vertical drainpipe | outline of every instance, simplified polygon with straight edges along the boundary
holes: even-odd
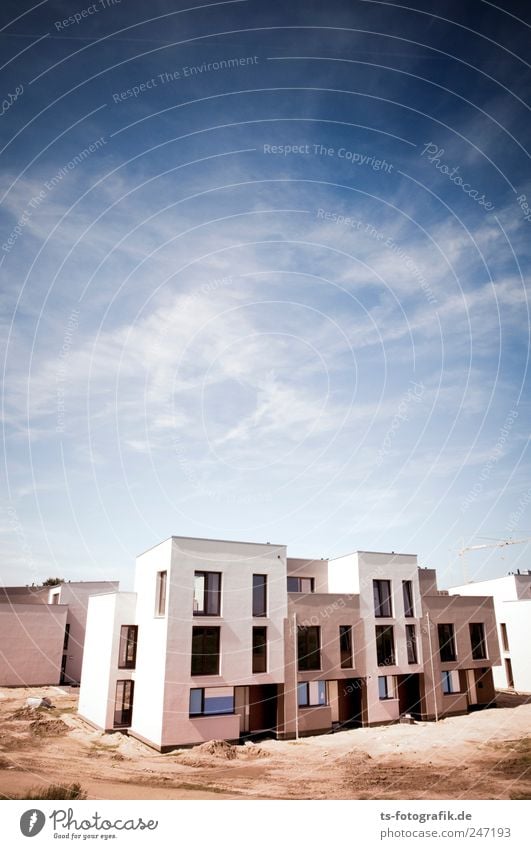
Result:
[[[297,620],[296,613],[293,613],[293,623],[294,657],[294,683],[295,705],[295,740],[299,740],[299,725],[298,702],[298,682],[297,671],[298,667],[297,662],[298,649],[297,630]]]
[[[433,689],[434,701],[435,717],[435,721],[438,722],[437,691],[436,693],[435,678],[432,647],[431,630],[431,623],[430,619],[429,610],[427,612],[428,640],[429,642],[430,664],[432,677]]]

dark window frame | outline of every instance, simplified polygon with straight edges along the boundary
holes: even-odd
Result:
[[[377,661],[377,666],[396,666],[396,656],[394,634],[394,627],[391,625],[377,625],[375,628],[375,634]]]
[[[63,646],[63,652],[67,652],[69,643],[70,635],[70,627],[71,629],[70,623],[66,623],[65,628]]]
[[[136,660],[138,636],[138,625],[122,625],[120,629],[119,645],[118,664],[118,669],[136,669]]]
[[[457,659],[455,636],[455,628],[453,623],[438,623],[438,629],[439,649],[440,661],[445,663],[450,662],[455,662]]]
[[[508,652],[510,651],[508,637],[507,627],[506,623],[500,623],[501,640],[502,644],[502,650]]]
[[[167,570],[157,571],[156,584],[155,616],[156,618],[164,618],[166,614],[167,598],[167,580],[168,574]]]
[[[307,576],[287,576],[287,591],[301,593],[310,594],[315,592],[315,578]],[[310,581],[310,589],[309,591],[302,589],[301,584],[302,581]],[[296,589],[293,582],[296,582],[297,586],[296,585]],[[291,587],[289,586],[291,581]]]
[[[406,618],[414,618],[415,614],[414,611],[413,584],[411,580],[402,580],[403,599],[404,609],[404,614]]]
[[[299,671],[321,671],[321,630],[320,626],[298,626],[297,637],[297,662]]]
[[[392,589],[391,580],[385,579],[373,579],[373,586],[374,614],[376,618],[393,618]]]
[[[129,727],[132,721],[132,717],[134,694],[134,681],[131,679],[120,679],[116,681],[114,709],[113,726],[115,728]],[[118,698],[119,689],[122,689],[121,699]],[[128,705],[127,709],[125,706],[126,702]],[[120,703],[122,707],[117,707]]]
[[[411,624],[406,624],[406,643],[408,664],[414,665],[418,663],[418,647],[416,630],[416,626]]]
[[[221,614],[221,596],[222,576],[222,572],[217,572],[202,570],[196,570],[194,573],[194,604],[195,602],[195,579],[200,576],[204,577],[204,592],[203,597],[204,611],[193,609],[193,616],[212,616],[219,617]],[[218,585],[216,590],[209,585],[214,582],[214,578],[218,578]]]
[[[395,699],[395,688],[393,684],[389,687],[389,679],[394,677],[390,675],[385,675],[383,676],[378,676],[378,693],[380,701],[389,700]],[[380,692],[380,681],[384,681],[385,695],[382,696]]]
[[[205,689],[215,689],[217,688],[203,687],[190,687],[190,694],[189,703],[190,705],[192,691],[201,691],[201,712],[192,712],[189,706],[189,717],[194,718],[203,716],[208,717],[225,716],[234,715],[236,706],[235,702],[234,687],[232,687],[233,693],[233,706],[232,710],[209,712],[205,712]],[[227,689],[231,687],[228,684],[227,688],[223,687],[218,689]]]
[[[453,689],[453,682],[452,677],[451,670],[441,670],[441,686],[443,695],[453,695],[461,691]]]
[[[267,582],[268,574],[253,574],[252,610],[252,614],[253,618],[267,618],[268,589]],[[262,579],[260,581],[256,579]]]
[[[299,682],[297,685],[297,704],[298,708],[308,708],[325,707],[329,705],[329,695],[326,681],[319,681],[315,682]],[[325,701],[314,703],[310,702],[310,683],[324,684]],[[304,686],[306,693],[306,699],[304,702],[300,702],[300,691]]]
[[[340,656],[340,668],[345,669],[350,669],[354,668],[353,649],[353,632],[352,625],[339,625],[339,632]]]
[[[476,622],[471,622],[469,625],[469,630],[472,655],[472,660],[483,660],[487,659],[487,644],[485,632],[485,627],[484,623]],[[474,629],[479,629],[479,640],[476,638],[478,635],[474,636]]]
[[[252,628],[252,674],[261,674],[267,672],[268,660],[267,627],[263,626],[256,626]],[[260,636],[259,632],[263,632],[262,638],[261,642],[256,638]]]
[[[192,626],[191,673],[192,676],[219,676],[220,672],[221,641],[220,626]],[[207,646],[205,644],[214,637],[215,647],[215,651],[206,651]],[[197,651],[198,644],[202,651]]]

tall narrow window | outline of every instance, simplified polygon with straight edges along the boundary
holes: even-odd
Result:
[[[510,689],[514,689],[514,681],[512,669],[512,663],[509,658],[505,658],[505,667],[507,682],[507,687]]]
[[[474,660],[485,659],[487,656],[485,636],[484,626],[483,623],[470,623],[469,625],[472,653],[472,657]]]
[[[339,628],[340,652],[340,662],[341,668],[353,668],[352,638],[352,626],[348,625],[340,625]]]
[[[253,627],[252,632],[252,673],[265,673],[267,670],[267,629],[264,627]]]
[[[320,628],[317,626],[298,626],[298,668],[300,671],[315,670],[319,670],[321,666],[320,637]]]
[[[417,664],[418,662],[417,642],[416,635],[416,629],[414,625],[406,625],[406,634],[407,654],[408,664]]]
[[[213,572],[195,572],[194,577],[194,593],[193,612],[194,616],[206,615],[215,616],[220,616],[221,592],[221,573]]]
[[[408,581],[402,581],[403,594],[404,612],[405,617],[414,617],[413,596],[412,581],[406,580]]]
[[[377,657],[377,662],[379,666],[390,666],[395,665],[395,659],[393,626],[376,626],[375,630]]]
[[[220,627],[193,627],[192,632],[192,648],[191,671],[191,675],[219,675],[220,638]]]
[[[116,688],[114,714],[114,727],[126,727],[131,725],[133,704],[134,684],[133,680],[118,680],[116,684]]]
[[[393,699],[394,697],[394,676],[378,676],[378,691],[380,700]]]
[[[252,613],[253,617],[265,617],[267,614],[267,575],[259,574],[261,575],[255,574],[253,577],[253,586]]]
[[[166,611],[167,574],[167,571],[162,571],[157,573],[156,590],[156,599],[155,616],[164,616]]]
[[[391,582],[388,580],[374,580],[373,583],[374,607],[376,617],[392,617],[391,590]]]
[[[63,652],[67,651],[69,643],[70,629],[70,624],[66,624],[65,627],[64,639],[63,646]]]
[[[452,662],[456,660],[456,655],[454,631],[454,624],[439,624],[438,627],[440,658],[441,662]]]
[[[136,664],[136,657],[138,626],[126,625],[121,627],[120,636],[118,667],[122,669],[134,669]]]
[[[509,651],[509,644],[508,639],[507,628],[505,623],[500,623],[501,634],[502,640],[502,646],[504,651]]]

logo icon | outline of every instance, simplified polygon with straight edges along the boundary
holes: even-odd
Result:
[[[20,828],[23,835],[27,837],[33,837],[40,833],[45,824],[46,818],[44,813],[37,809],[30,809],[23,814],[20,819]]]

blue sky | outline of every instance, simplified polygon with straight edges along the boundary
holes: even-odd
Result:
[[[129,588],[135,555],[171,534],[285,543],[293,556],[334,556],[356,549],[416,552],[422,565],[438,568],[442,586],[463,581],[463,564],[456,552],[462,545],[531,535],[531,482],[529,474],[528,284],[531,226],[529,11],[524,3],[456,3],[308,2],[149,3],[17,2],[2,3],[1,240],[4,488],[0,521],[3,583],[28,583],[55,574],[72,579],[119,579]],[[528,543],[468,554],[467,577],[490,577],[530,565]]]

